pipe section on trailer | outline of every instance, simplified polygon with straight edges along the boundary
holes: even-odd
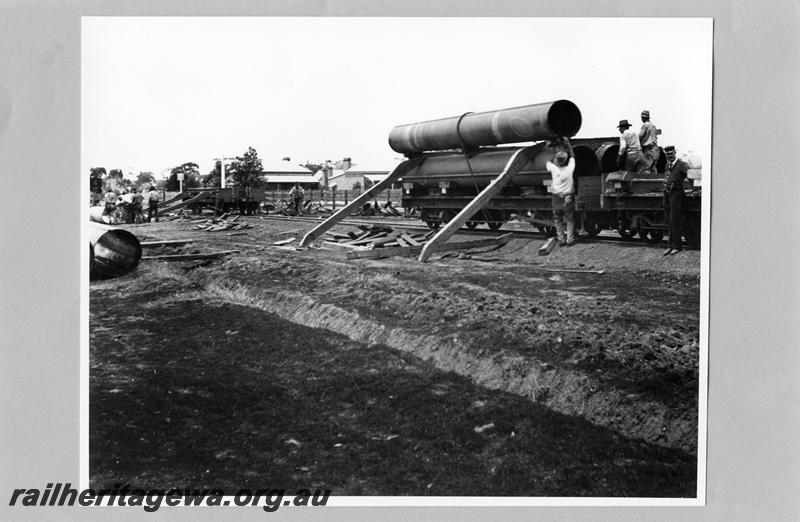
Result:
[[[105,226],[90,221],[89,226],[90,252],[90,280],[105,279],[121,276],[135,269],[142,256],[142,249],[140,243],[135,235],[123,229]]]
[[[403,182],[414,183],[423,186],[435,186],[440,180],[467,186],[486,186],[502,172],[509,160],[521,147],[505,147],[490,149],[482,149],[468,155],[469,163],[462,153],[454,152],[426,153],[426,161],[415,171],[403,177]],[[517,185],[541,184],[541,175],[549,176],[545,164],[552,160],[558,148],[539,143],[530,147],[531,151],[525,155],[531,159],[519,168],[510,183]],[[573,146],[576,162],[574,177],[591,176],[598,174],[600,167],[597,157],[592,149],[584,145]]]
[[[501,172],[468,204],[449,222],[424,245],[418,258],[419,262],[424,262],[435,252],[475,214],[486,206],[493,196],[499,192],[518,172],[520,168],[530,161],[537,151],[536,146],[518,149],[511,155]]]
[[[543,140],[556,136],[572,137],[579,131],[582,121],[580,110],[573,102],[566,100],[557,101],[477,113],[468,113],[464,115],[397,126],[392,129],[389,136],[389,146],[398,153],[413,154],[428,151],[465,148]]]

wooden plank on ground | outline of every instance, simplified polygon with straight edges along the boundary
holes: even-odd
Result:
[[[195,241],[192,239],[183,239],[181,240],[172,240],[154,241],[140,242],[140,246],[144,248],[147,247],[154,247],[163,246],[180,245],[192,243]]]
[[[395,256],[408,256],[415,255],[423,249],[424,245],[418,246],[390,247],[375,249],[359,252],[350,252],[346,255],[348,259],[377,259]],[[501,246],[507,244],[513,237],[513,233],[509,233],[495,238],[487,238],[472,240],[446,243],[439,248],[439,251],[468,249],[489,246]]]
[[[398,236],[396,239],[397,242],[400,247],[405,247],[412,246],[411,244],[403,239],[402,236]]]
[[[277,241],[272,243],[273,245],[278,246],[288,244],[296,240],[295,236],[282,240]]]
[[[384,232],[382,232],[377,234],[373,234],[361,239],[349,241],[348,244],[353,245],[360,245],[372,243],[376,240],[386,237],[387,234]]]
[[[410,234],[404,233],[399,236],[399,237],[412,246],[420,246],[421,243],[413,238]]]
[[[557,239],[555,237],[551,237],[545,241],[538,251],[538,255],[541,256],[547,255],[552,252],[555,247],[557,243]]]
[[[373,242],[373,246],[381,246],[386,245],[390,243],[396,243],[396,239],[399,235],[399,233],[394,232],[385,237],[377,239]]]
[[[367,250],[367,247],[352,245],[345,243],[332,242],[328,241],[322,241],[321,248],[330,250],[347,251],[354,251]]]
[[[203,259],[213,259],[240,252],[237,250],[230,250],[228,251],[224,251],[201,254],[180,254],[172,255],[150,256],[143,256],[141,260],[153,260],[176,261],[198,260]]]
[[[603,274],[605,273],[604,269],[596,270],[582,270],[574,269],[576,270],[570,269],[546,269],[547,271],[552,272],[578,273],[597,274]]]

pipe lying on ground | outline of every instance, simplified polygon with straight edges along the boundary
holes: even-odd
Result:
[[[397,152],[406,154],[440,150],[465,148],[551,139],[555,136],[573,137],[579,130],[582,122],[580,110],[575,104],[567,100],[559,100],[551,102],[477,113],[466,113],[465,115],[402,125],[394,127],[389,136],[389,146]]]
[[[105,205],[101,206],[94,206],[89,208],[89,215],[90,221],[98,223],[109,224],[113,224],[115,218],[111,215],[106,213],[106,206]]]
[[[142,249],[139,241],[133,234],[125,230],[102,225],[90,221],[89,226],[90,252],[90,280],[105,279],[121,276],[135,269],[142,256]]]

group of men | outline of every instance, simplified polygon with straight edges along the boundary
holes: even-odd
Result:
[[[650,120],[650,114],[648,110],[643,110],[641,114],[642,124],[638,133],[632,131],[628,120],[620,120],[618,127],[621,136],[618,157],[618,168],[634,173],[638,177],[648,171],[651,175],[656,175],[656,166],[660,153],[657,141],[658,129]]]
[[[546,167],[551,176],[552,205],[558,245],[570,247],[576,243],[574,214],[575,208],[575,195],[573,175],[575,167],[575,157],[568,139],[564,138],[554,145],[558,149],[552,161],[547,162]],[[621,135],[618,159],[619,169],[632,172],[636,176],[649,171],[651,175],[656,175],[656,164],[660,155],[657,139],[658,131],[651,121],[648,109],[641,112],[642,125],[638,133],[631,131],[627,120],[621,120],[617,127]],[[662,255],[673,255],[682,252],[682,210],[684,194],[684,182],[688,174],[688,166],[684,161],[677,159],[675,146],[666,146],[664,150],[667,161],[664,179],[664,191],[663,202],[669,228],[668,247]]]
[[[147,216],[146,221],[149,222],[153,220],[158,221],[158,211],[159,195],[154,186],[151,185],[148,191],[147,198],[145,198],[144,189],[130,188],[126,188],[122,194],[118,196],[111,191],[106,194],[105,206],[106,208],[105,213],[111,214],[117,209],[121,209],[122,213],[121,219],[126,223],[131,224],[145,221],[143,211],[145,207],[147,210]],[[143,205],[146,200],[148,206]]]

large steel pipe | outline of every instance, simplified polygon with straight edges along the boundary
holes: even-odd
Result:
[[[397,126],[390,131],[389,140],[390,147],[397,152],[406,154],[430,151],[475,147],[542,140],[557,136],[573,137],[579,130],[582,122],[580,110],[575,104],[567,100],[560,100],[551,102],[477,113],[468,113],[464,115]]]
[[[142,249],[140,243],[134,234],[122,229],[105,226],[90,221],[89,226],[90,252],[90,279],[106,279],[123,275],[135,269],[142,255]]]
[[[458,185],[483,187],[489,184],[503,169],[511,157],[521,147],[504,147],[481,151],[469,155],[469,167],[463,153],[443,152],[426,155],[426,159],[417,170],[403,177],[403,181],[425,186],[436,186],[440,181]],[[542,177],[549,176],[545,164],[553,158],[558,149],[540,144],[535,146],[533,159],[529,161],[514,175],[509,184],[518,186],[541,185]],[[576,168],[574,173],[576,177],[596,175],[599,171],[599,163],[593,150],[585,146],[575,146],[573,150],[576,158]]]

